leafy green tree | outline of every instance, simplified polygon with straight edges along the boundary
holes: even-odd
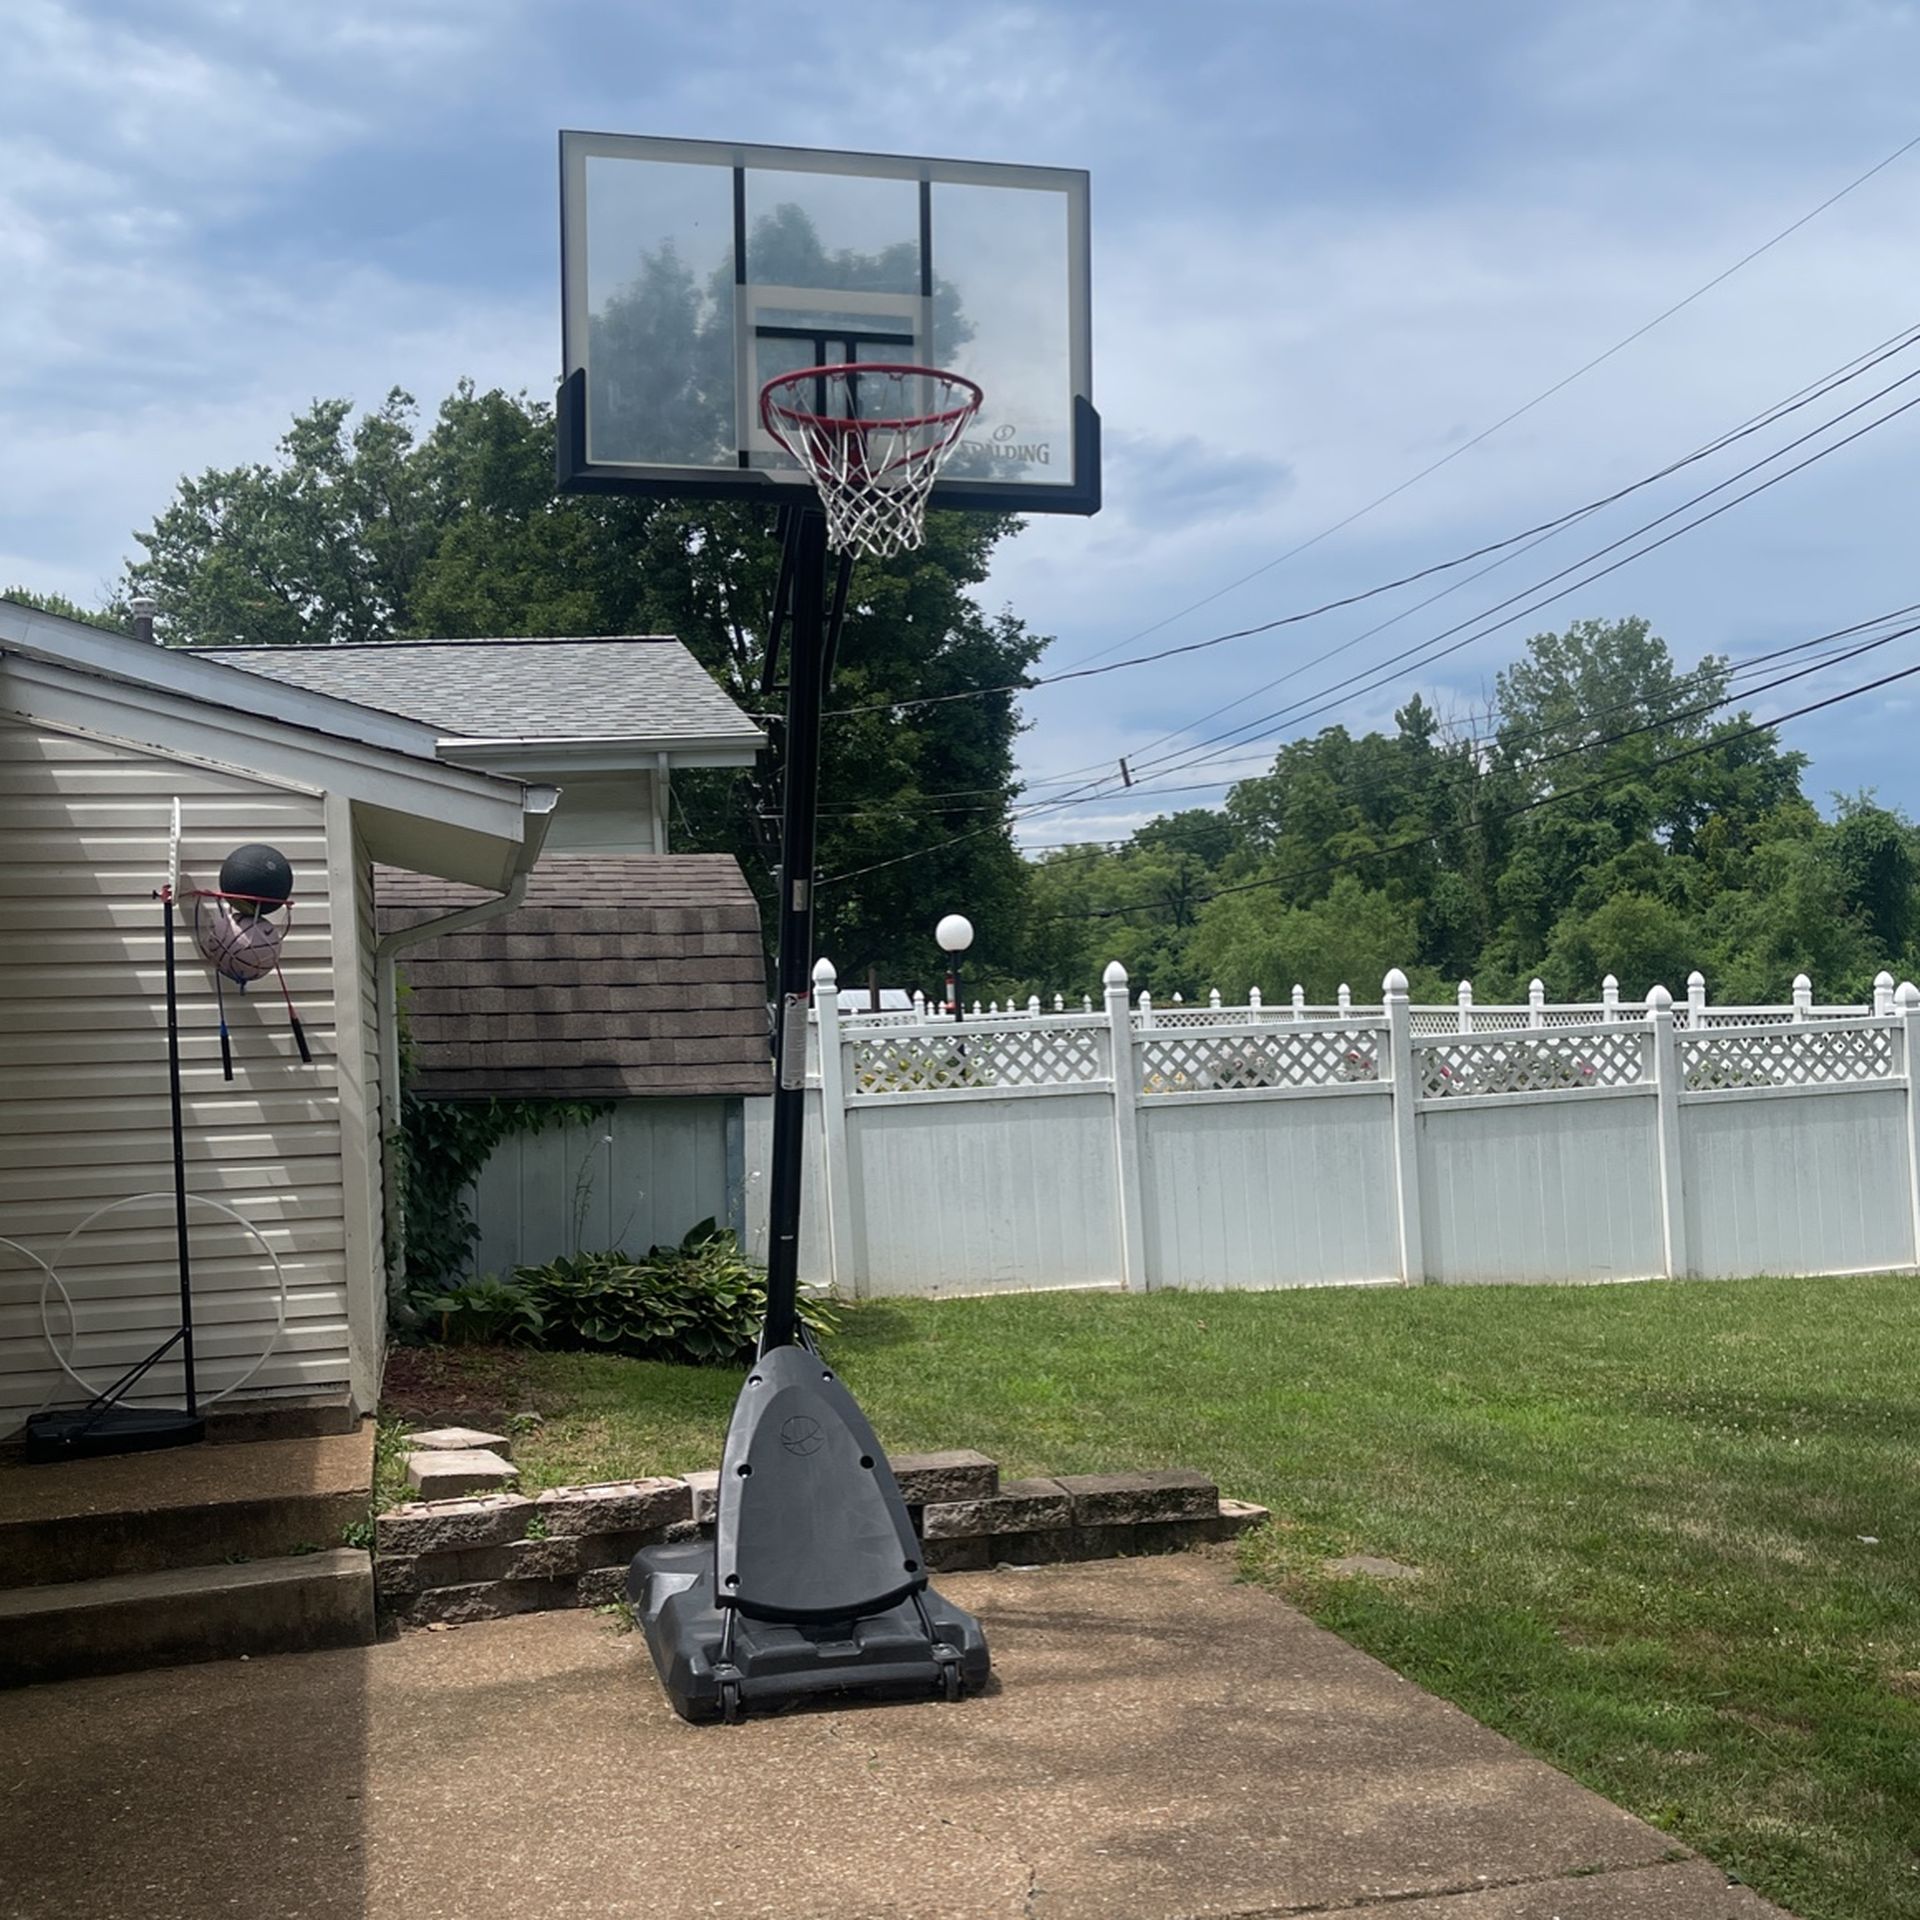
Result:
[[[1704,957],[1699,928],[1689,915],[1667,900],[1643,892],[1619,891],[1586,913],[1571,913],[1558,922],[1539,972],[1551,999],[1597,1001],[1605,975],[1615,975],[1624,998],[1641,999],[1652,985],[1661,984],[1678,997],[1684,997],[1686,978]]]
[[[37,592],[22,586],[11,586],[0,591],[0,598],[47,613],[114,631],[125,631],[125,619],[119,611],[88,609],[60,594]]]
[[[1834,863],[1849,910],[1860,917],[1882,953],[1891,956],[1905,952],[1915,929],[1916,830],[1898,815],[1875,804],[1869,794],[1842,797],[1832,837]]]
[[[1241,1000],[1257,984],[1268,1001],[1284,999],[1298,982],[1313,1002],[1331,1001],[1341,983],[1350,986],[1356,1000],[1376,999],[1385,973],[1394,966],[1405,968],[1417,941],[1417,910],[1348,872],[1336,876],[1324,894],[1307,904],[1278,907],[1264,889],[1224,895],[1203,908],[1193,944],[1195,963],[1229,1000]],[[1421,991],[1436,992],[1440,983],[1430,975],[1420,976]]]
[[[778,557],[771,509],[553,492],[553,409],[538,401],[461,384],[422,435],[413,402],[400,392],[356,422],[346,401],[321,402],[294,423],[275,460],[190,478],[139,541],[145,556],[128,571],[159,599],[161,637],[178,644],[317,643],[394,638],[675,632],[748,712],[766,710],[759,686]],[[1017,522],[1004,517],[934,514],[921,550],[857,568],[824,739],[818,942],[850,978],[875,965],[891,978],[915,978],[932,966],[931,918],[957,908],[976,920],[982,970],[1015,966],[1026,934],[1025,866],[1011,843],[1009,804],[1019,720],[1013,692],[900,710],[888,702],[1020,682],[1044,645],[1011,612],[988,614],[972,596]],[[781,775],[776,752],[749,773],[677,779],[677,846],[738,853],[756,887],[769,888]],[[954,816],[937,811],[957,791],[982,811]]]
[[[1920,930],[1913,900],[1920,841],[1910,823],[1864,799],[1842,802],[1837,821],[1825,823],[1800,793],[1804,759],[1727,707],[1728,669],[1715,658],[1684,674],[1644,620],[1586,621],[1536,638],[1499,680],[1495,727],[1485,740],[1454,738],[1417,696],[1397,713],[1393,732],[1358,735],[1338,726],[1282,746],[1269,772],[1236,784],[1220,808],[1150,822],[1114,853],[1077,852],[1035,869],[1035,894],[1051,903],[1056,949],[1088,927],[1133,970],[1134,956],[1187,989],[1284,991],[1296,978],[1322,997],[1344,978],[1358,992],[1395,964],[1434,991],[1469,976],[1485,998],[1519,998],[1537,973],[1561,996],[1592,998],[1609,972],[1632,994],[1660,981],[1678,993],[1698,965],[1718,998],[1780,998],[1803,968],[1828,991],[1862,998],[1874,970],[1910,953]],[[1163,876],[1142,861],[1178,844],[1209,869],[1178,910]],[[1073,948],[1080,975],[1098,969],[1085,946]],[[1097,917],[1113,905],[1133,909],[1118,920]]]

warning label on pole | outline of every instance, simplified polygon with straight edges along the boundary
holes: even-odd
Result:
[[[785,1090],[800,1090],[805,1084],[809,1018],[809,995],[803,993],[784,996],[779,1061],[780,1086]]]

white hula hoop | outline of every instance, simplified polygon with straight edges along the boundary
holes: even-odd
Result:
[[[100,1218],[126,1207],[157,1201],[172,1201],[176,1196],[169,1190],[129,1195],[109,1202],[83,1217],[61,1242],[49,1263],[14,1241],[0,1237],[0,1244],[13,1246],[41,1267],[43,1274],[38,1300],[41,1331],[49,1351],[62,1372],[93,1399],[104,1391],[79,1373],[57,1344],[47,1316],[49,1287],[58,1288],[69,1319],[68,1347],[70,1353],[78,1344],[77,1322],[70,1293],[57,1272],[75,1239]],[[218,1393],[200,1400],[200,1406],[217,1405],[251,1381],[272,1355],[288,1325],[289,1286],[280,1258],[259,1228],[226,1203],[204,1195],[188,1193],[187,1202],[214,1209],[251,1234],[270,1260],[277,1281],[277,1308],[275,1324],[266,1346],[246,1371]]]
[[[37,1266],[44,1276],[40,1299],[40,1314],[42,1331],[51,1352],[52,1337],[46,1321],[45,1298],[48,1282],[59,1291],[69,1322],[68,1341],[73,1342],[77,1336],[77,1324],[70,1295],[54,1270],[43,1258],[21,1242],[5,1235],[0,1235],[0,1247],[9,1248]],[[34,1410],[36,1414],[51,1406],[58,1392],[57,1386],[54,1394],[49,1396]]]

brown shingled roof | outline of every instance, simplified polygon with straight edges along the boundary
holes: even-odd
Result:
[[[759,908],[736,862],[725,855],[551,855],[537,866],[520,910],[408,949],[399,965],[411,988],[408,1010],[416,1092],[433,1096],[604,1099],[659,1095],[761,1094],[771,1091],[765,974]],[[486,899],[482,891],[382,867],[376,882],[379,924],[383,933]]]

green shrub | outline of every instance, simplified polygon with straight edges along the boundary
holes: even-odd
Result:
[[[485,1276],[419,1300],[421,1313],[437,1323],[437,1338],[449,1344],[492,1343],[539,1344],[545,1327],[545,1318],[536,1294],[524,1283]]]
[[[708,1220],[691,1229],[678,1246],[657,1246],[637,1260],[620,1251],[581,1254],[515,1270],[513,1279],[537,1304],[545,1322],[545,1344],[619,1352],[636,1357],[701,1365],[738,1365],[752,1356],[765,1310],[766,1277],[742,1257],[733,1233]],[[823,1300],[802,1298],[801,1318],[817,1334],[833,1331],[834,1319]]]

